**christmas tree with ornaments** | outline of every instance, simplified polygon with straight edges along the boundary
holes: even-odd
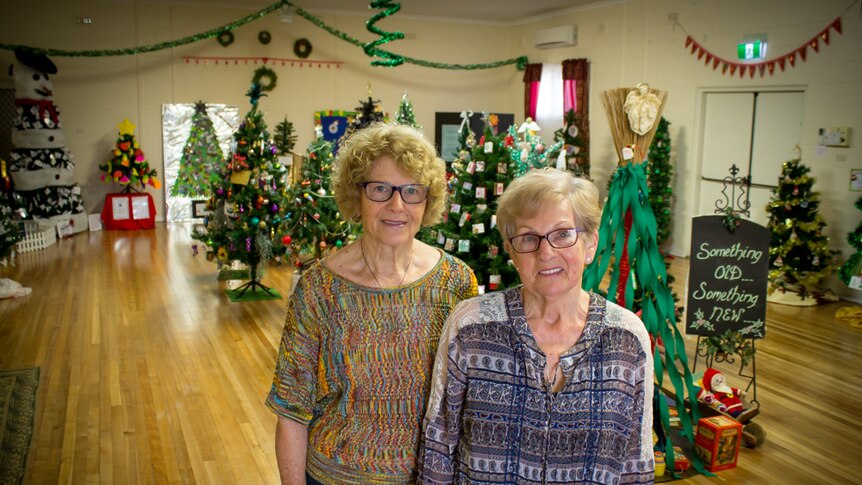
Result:
[[[206,232],[195,232],[194,237],[207,245],[207,259],[223,265],[236,261],[246,264],[250,269],[250,281],[233,291],[241,298],[247,290],[277,296],[274,291],[260,283],[261,273],[260,266],[268,260],[282,257],[285,252],[282,243],[282,229],[286,212],[284,177],[286,169],[276,161],[276,148],[272,142],[258,104],[261,97],[265,96],[260,85],[255,83],[248,92],[252,107],[233,136],[234,146],[226,164],[212,190],[212,196],[206,205],[211,214],[205,219]]]
[[[333,162],[332,143],[325,140],[318,125],[316,129],[316,139],[309,144],[307,157],[303,160],[300,177],[289,190],[287,199],[290,205],[290,211],[285,218],[282,242],[296,267],[302,269],[309,263],[321,258],[330,250],[339,248],[346,244],[353,230],[353,226],[342,218],[334,199],[329,189]]]
[[[99,165],[99,169],[104,173],[100,176],[102,181],[108,183],[112,182],[121,185],[124,193],[128,192],[138,185],[143,189],[148,185],[158,190],[162,185],[156,177],[157,173],[146,160],[144,152],[140,149],[139,144],[134,135],[135,125],[127,119],[118,125],[119,133],[111,158],[105,164]]]
[[[53,78],[58,72],[56,65],[46,56],[23,50],[15,50],[15,61],[8,72],[14,77],[15,93],[15,114],[11,138],[13,148],[9,155],[8,173],[15,191],[23,202],[27,217],[36,221],[43,227],[52,227],[67,220],[75,233],[88,230],[88,218],[84,208],[80,187],[75,181],[75,165],[73,157],[67,147],[58,107],[53,102]]]
[[[412,103],[408,98],[406,91],[402,97],[396,116],[396,122],[397,124],[410,126],[420,131],[422,130],[422,126],[417,122],[414,113]]]
[[[206,104],[202,101],[198,101],[195,105],[195,111],[191,118],[192,127],[181,156],[177,178],[171,189],[171,195],[188,197],[194,199],[207,198],[210,194],[210,190],[217,174],[216,169],[221,163],[224,158],[212,121],[206,111]]]
[[[570,109],[564,116],[565,125],[554,133],[554,141],[562,141],[565,154],[567,168],[572,171],[577,175],[589,178],[590,171],[589,149],[581,134],[580,124],[581,122],[574,109]]]
[[[826,224],[818,210],[820,198],[818,192],[812,190],[816,178],[809,176],[810,169],[797,158],[784,162],[776,187],[766,209],[770,216],[767,226],[771,232],[769,260],[770,264],[768,294],[768,301],[803,306],[815,305],[824,301],[834,301],[835,297],[820,290],[819,284],[836,269],[834,257],[837,252],[828,248],[829,239],[824,230]]]
[[[505,133],[496,133],[498,117],[492,114],[485,116],[486,127],[477,144],[468,128],[464,129],[469,123],[469,116],[463,116],[461,135],[461,141],[468,150],[460,150],[459,159],[452,163],[453,175],[449,182],[450,196],[444,221],[423,233],[422,239],[458,256],[473,269],[478,281],[480,292],[500,290],[519,283],[518,275],[508,256],[503,249],[503,242],[496,225],[496,206],[498,198],[513,179],[527,172],[530,168],[547,166],[547,155],[553,150],[547,150],[530,119],[520,126],[518,134],[513,126]]]

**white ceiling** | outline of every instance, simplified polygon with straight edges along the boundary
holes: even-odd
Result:
[[[628,0],[394,0],[394,3],[400,3],[401,8],[396,15],[406,18],[421,18],[437,20],[446,20],[471,23],[514,24],[553,16],[584,8],[610,4],[623,3]],[[291,0],[291,2],[313,14],[323,14],[327,13],[369,15],[380,11],[370,7],[370,1],[362,0]],[[253,9],[262,9],[278,0],[113,0],[122,2],[136,1],[142,3],[157,3],[226,6]]]

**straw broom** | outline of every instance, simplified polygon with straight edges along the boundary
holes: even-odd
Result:
[[[639,90],[636,88],[628,88],[624,87],[605,91],[601,93],[603,107],[607,115],[613,140],[620,164],[624,162],[622,151],[624,147],[632,145],[635,152],[634,162],[639,163],[645,160],[650,145],[655,135],[667,96],[667,92],[648,87],[648,93],[656,96],[660,102],[653,124],[645,134],[641,135],[632,130],[624,107],[626,99],[630,92]]]

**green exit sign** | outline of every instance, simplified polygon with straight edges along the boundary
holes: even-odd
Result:
[[[738,58],[742,60],[761,59],[765,57],[767,45],[765,41],[756,40],[754,41],[744,42],[738,44]]]

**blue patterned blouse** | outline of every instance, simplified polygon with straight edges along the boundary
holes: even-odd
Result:
[[[466,483],[535,484],[556,483],[652,483],[654,471],[652,424],[653,369],[648,332],[635,314],[595,294],[590,294],[590,305],[583,333],[575,345],[561,355],[559,364],[565,379],[564,388],[553,394],[543,378],[546,359],[529,330],[523,308],[521,286],[463,301],[451,314],[443,331],[437,355],[419,459],[419,484]]]

